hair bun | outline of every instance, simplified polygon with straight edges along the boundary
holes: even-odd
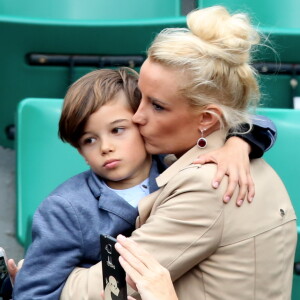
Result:
[[[199,38],[202,42],[207,44],[206,46],[208,50],[207,55],[222,59],[232,64],[241,64],[249,62],[251,46],[259,43],[260,38],[256,30],[252,27],[246,14],[236,14],[230,15],[224,7],[216,6],[207,8],[193,11],[187,15],[187,23],[188,27],[192,33]]]

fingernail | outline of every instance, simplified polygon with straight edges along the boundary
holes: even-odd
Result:
[[[240,206],[241,206],[243,202],[243,200],[240,200],[237,202],[239,207]]]
[[[250,204],[253,200],[253,197],[252,196],[249,200]]]
[[[214,183],[213,181],[213,186],[214,188],[218,188],[219,186],[219,182],[215,181]]]
[[[226,201],[226,203],[230,201],[230,196],[225,196],[224,201],[225,203]]]
[[[122,247],[121,244],[117,243],[116,242],[115,247],[116,249],[120,249]]]
[[[201,164],[201,162],[197,159],[198,160],[195,160],[191,163],[196,164]]]
[[[126,237],[124,235],[120,234],[118,235],[118,239],[120,239],[122,241],[126,240]]]

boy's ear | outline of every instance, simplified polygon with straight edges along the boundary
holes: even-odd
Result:
[[[200,113],[198,126],[200,131],[204,128],[207,130],[211,129],[211,128],[215,127],[216,124],[219,124],[220,120],[222,116],[222,112],[219,106],[215,105],[209,105]]]

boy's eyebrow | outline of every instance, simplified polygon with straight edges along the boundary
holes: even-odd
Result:
[[[118,120],[113,120],[115,121],[111,122],[112,125],[123,122],[126,121],[124,122],[128,121],[126,122],[131,122],[131,120],[125,119],[116,119]]]
[[[119,119],[115,120],[110,123],[111,125],[115,125],[122,122],[127,122],[131,123],[132,121],[128,119]],[[91,132],[87,131],[83,131],[83,133],[82,133],[81,137],[86,134],[88,134]]]

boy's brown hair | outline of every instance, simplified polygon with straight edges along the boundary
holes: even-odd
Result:
[[[112,100],[119,91],[123,91],[126,96],[129,105],[135,113],[140,103],[141,95],[137,85],[138,77],[138,73],[131,69],[126,67],[118,69],[102,69],[91,72],[85,75],[72,84],[65,97],[59,124],[59,136],[63,141],[68,143],[77,148],[79,147],[79,140],[83,133],[86,124],[90,115],[97,111],[102,106]]]

